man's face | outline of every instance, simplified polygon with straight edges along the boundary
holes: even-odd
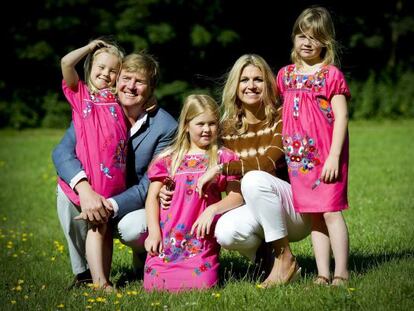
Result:
[[[127,107],[143,107],[147,102],[149,98],[152,94],[152,90],[149,84],[149,80],[145,72],[129,72],[123,69],[120,74],[117,83],[117,94],[120,102],[122,106]]]

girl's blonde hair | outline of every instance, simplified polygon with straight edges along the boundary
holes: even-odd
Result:
[[[174,176],[179,166],[187,152],[189,151],[191,142],[187,131],[189,123],[193,119],[203,113],[208,112],[212,113],[215,117],[218,123],[220,118],[219,111],[219,106],[213,98],[207,95],[197,94],[193,94],[186,97],[179,117],[178,132],[171,146],[161,153],[159,157],[171,156],[170,176]],[[218,156],[217,153],[219,148],[218,145],[217,138],[214,138],[206,153],[209,158],[209,168],[217,164],[218,160]]]
[[[120,64],[118,74],[120,73],[123,58],[124,56],[124,52],[121,47],[119,47],[117,43],[113,40],[108,37],[100,37],[96,38],[105,42],[109,45],[108,47],[104,46],[105,47],[98,47],[93,51],[87,55],[84,64],[84,75],[87,85],[89,89],[92,94],[100,92],[93,84],[91,77],[91,71],[94,59],[98,55],[102,53],[107,53],[116,56],[118,59]],[[116,89],[115,85],[111,87],[111,92],[115,94],[116,93]]]
[[[266,124],[272,126],[279,116],[277,110],[280,105],[280,103],[275,81],[275,76],[267,62],[260,56],[255,54],[244,54],[235,63],[228,74],[228,76],[223,90],[222,99],[222,103],[223,115],[221,120],[223,125],[223,130],[225,135],[230,134],[244,134],[247,130],[248,124],[245,116],[245,112],[242,103],[238,97],[238,91],[241,74],[245,67],[252,65],[258,68],[263,75],[264,85],[262,96],[261,104],[264,105],[266,120]]]
[[[322,51],[320,56],[324,65],[334,64],[338,65],[337,46],[335,39],[335,30],[331,15],[325,7],[311,7],[306,9],[299,15],[294,24],[291,36],[293,43],[296,35],[301,34],[308,35],[310,32],[314,39],[320,42],[323,46]],[[291,59],[294,64],[301,65],[301,58],[297,53],[293,46],[291,53]]]

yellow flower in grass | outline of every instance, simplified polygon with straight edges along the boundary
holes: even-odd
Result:
[[[98,302],[104,302],[102,303],[106,302],[106,298],[101,297],[97,297],[96,300]]]
[[[20,279],[19,279],[17,283],[20,285],[24,283],[24,280]]]
[[[26,300],[30,297],[27,295],[25,295],[24,298]]]
[[[86,292],[83,292],[82,295],[87,297],[88,296],[90,295]]]
[[[62,304],[57,305],[57,308],[64,308],[64,304],[60,303]]]
[[[152,301],[151,306],[159,306],[160,304],[160,302],[156,301],[157,302],[153,302]]]
[[[114,300],[114,305],[120,304],[119,303],[119,301],[117,299],[115,302]]]
[[[212,296],[216,298],[220,298],[221,294],[219,293],[212,293]]]
[[[17,291],[21,291],[22,289],[23,288],[19,285],[15,287],[16,292]]]
[[[260,284],[256,284],[256,288],[263,289],[264,289],[264,286]]]
[[[87,304],[86,309],[92,309],[92,306],[88,305]]]
[[[54,256],[53,255],[50,259],[52,262],[56,260],[56,257]]]
[[[118,298],[122,298],[123,295],[121,293],[117,293],[116,296]]]
[[[86,301],[90,303],[94,303],[96,301],[94,300],[96,299],[90,298]]]
[[[11,300],[10,303],[12,304],[16,304],[16,300]]]

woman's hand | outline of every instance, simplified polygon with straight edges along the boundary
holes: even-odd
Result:
[[[328,156],[324,164],[321,175],[321,180],[326,183],[330,183],[335,181],[338,179],[339,173],[339,156],[328,155]]]
[[[207,207],[194,223],[191,229],[191,234],[195,234],[197,238],[204,238],[205,236],[210,234],[211,225],[212,225],[216,212],[213,204],[212,206]]]
[[[167,190],[167,189],[166,185],[163,185],[160,190],[159,193],[159,199],[161,208],[166,209],[168,209],[171,203],[172,198],[174,191],[175,190]]]
[[[202,197],[203,195],[203,188],[206,187],[204,188],[208,187],[208,184],[220,173],[221,169],[220,165],[216,165],[207,170],[198,180],[196,187],[196,190],[199,195],[199,197]]]
[[[150,233],[146,239],[144,243],[146,251],[147,251],[150,256],[157,256],[162,252],[163,246],[162,248],[161,236],[160,232],[156,233]]]

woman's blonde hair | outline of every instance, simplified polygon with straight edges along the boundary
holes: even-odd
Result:
[[[271,127],[278,118],[278,114],[277,110],[280,104],[277,88],[276,87],[275,76],[267,62],[260,56],[255,54],[254,54],[244,54],[235,63],[228,74],[226,82],[223,90],[222,99],[222,103],[223,115],[221,120],[223,125],[223,131],[225,135],[230,134],[244,134],[247,130],[248,124],[245,115],[244,108],[241,101],[238,96],[238,89],[241,75],[245,67],[252,65],[258,68],[263,75],[264,86],[261,103],[264,107],[265,111],[266,123]]]
[[[109,45],[108,47],[104,46],[105,47],[98,47],[93,51],[87,55],[84,64],[84,76],[88,87],[91,93],[98,93],[99,91],[93,84],[91,78],[91,71],[94,59],[98,55],[102,53],[107,53],[116,56],[118,59],[120,64],[118,74],[120,73],[122,61],[124,56],[124,52],[122,48],[117,44],[115,40],[114,40],[109,37],[99,37],[98,39],[103,41]],[[116,90],[115,85],[111,87],[111,92],[115,94]]]
[[[188,129],[189,122],[201,114],[207,112],[211,112],[219,123],[219,106],[213,98],[207,95],[197,94],[193,94],[186,97],[179,117],[178,132],[171,146],[161,153],[159,157],[171,156],[172,160],[170,170],[170,176],[174,176],[180,164],[190,148],[191,143],[187,129]],[[209,159],[209,168],[217,164],[218,158],[217,151],[218,153],[218,145],[217,138],[214,138],[206,153]]]
[[[334,64],[338,65],[337,46],[335,39],[335,30],[331,15],[325,7],[311,7],[306,9],[299,15],[294,24],[291,35],[293,43],[296,35],[301,34],[307,35],[310,33],[314,39],[320,42],[323,46],[322,51],[320,56],[324,65]],[[296,53],[294,45],[291,52],[291,59],[294,64],[301,65],[301,57]]]

